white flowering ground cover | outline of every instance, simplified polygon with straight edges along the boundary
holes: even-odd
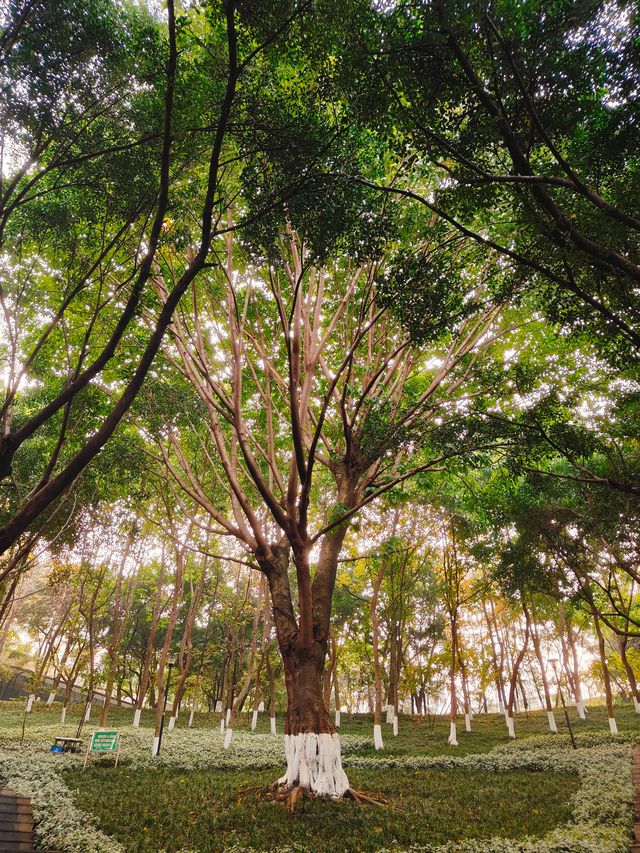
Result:
[[[578,736],[579,749],[573,751],[565,737],[533,737],[500,746],[487,753],[458,756],[405,755],[392,757],[367,754],[370,744],[368,738],[346,735],[341,738],[345,769],[378,770],[397,767],[411,772],[457,768],[489,774],[513,771],[542,771],[578,774],[581,785],[570,800],[571,820],[539,838],[493,838],[403,849],[430,853],[627,853],[631,834],[631,748],[637,737],[632,733],[615,737],[605,733],[585,733]],[[77,808],[63,777],[66,769],[79,769],[83,756],[70,754],[58,755],[47,752],[55,736],[61,733],[60,725],[44,725],[31,728],[23,745],[18,744],[19,733],[15,727],[0,729],[0,775],[5,785],[32,799],[36,836],[40,846],[54,848],[69,853],[125,853],[125,848],[117,841],[101,832],[94,820]],[[158,767],[187,770],[253,770],[274,768],[274,779],[283,764],[282,737],[237,731],[229,750],[223,750],[223,736],[213,730],[179,729],[165,734],[160,758],[152,758],[150,730],[127,728],[123,730],[122,766],[140,770]],[[90,758],[91,762],[112,763],[112,759]],[[282,853],[293,848],[277,848]],[[387,848],[399,853],[400,847]]]

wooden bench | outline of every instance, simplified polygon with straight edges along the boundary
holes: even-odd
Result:
[[[62,745],[62,752],[76,752],[80,750],[83,744],[82,739],[62,736],[54,738],[54,746]]]

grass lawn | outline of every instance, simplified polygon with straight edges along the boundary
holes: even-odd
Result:
[[[269,719],[260,714],[256,741],[249,730],[250,715],[243,715],[236,725],[238,746],[222,752],[217,715],[196,715],[194,729],[186,732],[186,714],[163,744],[164,766],[155,766],[150,759],[152,712],[144,712],[141,730],[131,729],[132,710],[113,708],[107,727],[121,729],[125,746],[120,768],[95,762],[82,772],[77,761],[57,764],[47,753],[53,734],[75,734],[81,707],[70,708],[64,732],[59,731],[59,708],[39,708],[26,718],[25,740],[50,767],[57,767],[78,809],[95,816],[97,826],[122,844],[128,853],[168,851],[223,851],[235,845],[267,852],[278,847],[299,848],[315,853],[406,849],[412,845],[433,845],[473,838],[541,836],[572,818],[570,800],[581,784],[574,765],[546,765],[545,771],[507,767],[499,772],[481,771],[472,766],[415,769],[401,764],[414,756],[461,756],[487,752],[510,743],[502,715],[477,715],[470,733],[464,731],[464,719],[459,719],[458,748],[448,747],[449,720],[443,717],[418,720],[400,718],[399,736],[394,738],[390,726],[383,725],[385,752],[376,754],[372,742],[372,721],[369,716],[342,714],[341,734],[357,736],[353,765],[346,768],[352,787],[387,800],[387,806],[360,806],[350,801],[302,801],[292,816],[269,791],[269,784],[280,775],[284,760],[282,716],[278,718],[278,739],[269,735]],[[550,734],[546,714],[539,711],[516,716],[517,744],[541,734],[562,756],[571,751],[566,740]],[[0,737],[10,751],[19,749],[23,703],[0,703]],[[574,708],[569,711],[576,733],[609,733],[605,708],[589,707],[587,720],[579,720]],[[629,704],[615,707],[620,732],[640,736],[640,717]],[[96,712],[83,729],[85,739],[98,723]],[[561,709],[555,713],[560,733],[567,734]],[[376,763],[395,757],[397,765],[388,769]],[[623,810],[629,807],[622,793]]]
[[[285,811],[281,802],[274,801],[267,788],[274,778],[273,771],[250,772],[227,771],[187,772],[95,768],[85,771],[64,774],[80,808],[95,815],[101,828],[124,844],[128,851],[222,851],[235,844],[269,850],[280,845],[299,844],[319,853],[345,851],[373,851],[396,844],[402,847],[476,837],[538,835],[569,818],[568,800],[579,784],[576,776],[558,773],[505,772],[490,775],[461,769],[410,771],[397,769],[348,771],[353,787],[386,797],[388,806],[358,806],[352,802],[303,801],[292,816]]]
[[[384,755],[392,756],[413,755],[462,755],[485,752],[509,741],[503,716],[496,714],[474,716],[471,733],[464,732],[464,717],[458,717],[458,747],[452,750],[447,743],[449,732],[449,719],[445,717],[418,718],[400,717],[398,737],[393,737],[391,727],[383,723]],[[538,711],[515,714],[515,728],[518,739],[541,735],[550,735],[546,712]],[[580,720],[574,708],[569,708],[569,714],[575,733],[609,730],[606,709],[603,705],[587,706],[587,720]],[[342,712],[340,733],[365,737],[371,740],[370,754],[375,755],[372,718],[365,714],[349,714]],[[36,705],[36,710],[26,717],[25,736],[29,738],[29,729],[42,725],[53,725],[60,717],[60,706],[46,707]],[[636,731],[640,737],[640,715],[636,714],[632,703],[616,703],[615,713],[620,731]],[[0,702],[0,728],[15,728],[22,720],[23,701]],[[108,728],[125,729],[131,725],[133,717],[132,709],[115,707],[110,710]],[[194,716],[194,728],[219,730],[219,715],[201,713]],[[66,733],[78,725],[83,707],[81,703],[77,703],[68,709]],[[98,726],[100,708],[95,704],[91,720],[83,725],[82,735],[86,737]],[[236,731],[249,731],[252,713],[240,714],[235,727]],[[146,709],[141,716],[141,729],[151,729],[154,724],[154,712]],[[270,730],[269,716],[263,713],[259,717],[256,733],[268,734]],[[560,733],[566,734],[567,730],[562,708],[555,709],[556,720]],[[188,713],[183,713],[179,719],[177,729],[187,726]],[[278,734],[283,735],[284,717],[279,714],[277,721]]]

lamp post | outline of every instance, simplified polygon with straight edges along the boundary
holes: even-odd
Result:
[[[171,654],[167,656],[168,671],[166,688],[164,696],[163,709],[160,724],[160,728],[157,747],[155,755],[158,755],[160,751],[163,733],[165,715],[166,713],[167,702],[170,685],[172,669],[176,663],[177,659],[177,654]]]
[[[549,658],[548,663],[552,666],[560,697],[564,712],[564,714],[573,748],[577,750],[577,745],[575,740],[562,690],[557,668],[558,658]]]

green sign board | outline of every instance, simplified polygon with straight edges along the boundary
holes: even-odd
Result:
[[[116,752],[116,759],[115,766],[117,767],[119,758],[120,746],[120,733],[117,731],[111,731],[100,730],[92,732],[85,756],[85,760],[83,766],[83,770],[86,766],[88,757],[91,752]]]
[[[113,751],[117,750],[119,741],[119,732],[115,731],[96,731],[92,733],[89,749],[91,751]]]

